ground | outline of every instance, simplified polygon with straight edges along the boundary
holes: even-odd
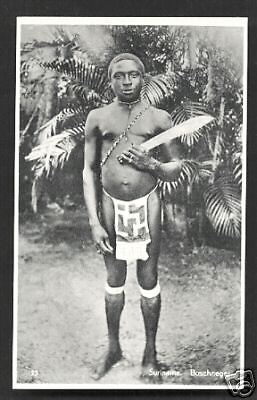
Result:
[[[20,221],[18,281],[18,348],[17,379],[19,383],[36,383],[83,384],[96,382],[90,377],[91,370],[104,350],[107,340],[107,334],[104,310],[104,286],[106,275],[102,257],[96,253],[90,237],[90,233],[84,208],[58,213],[52,210],[37,218]],[[199,371],[222,371],[233,372],[239,368],[240,342],[240,265],[239,256],[231,251],[209,247],[196,248],[192,251],[185,248],[183,241],[175,235],[170,239],[163,235],[161,256],[159,266],[160,283],[162,290],[162,308],[157,339],[158,358],[168,364],[172,375],[163,376],[164,384],[224,384],[223,377],[192,376],[189,368]],[[139,379],[140,365],[144,344],[144,332],[139,303],[140,298],[135,276],[135,267],[132,263],[128,269],[128,277],[126,287],[126,305],[122,315],[121,326],[121,341],[125,359],[112,368],[110,372],[97,383],[101,384],[143,384]]]

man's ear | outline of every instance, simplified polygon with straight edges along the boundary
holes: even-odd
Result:
[[[109,81],[109,88],[112,89],[113,93],[114,92],[113,85],[111,81]]]
[[[142,74],[141,77],[142,83],[142,87],[144,87],[146,85],[147,81],[147,74]]]

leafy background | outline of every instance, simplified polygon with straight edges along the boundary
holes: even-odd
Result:
[[[147,100],[156,106],[167,110],[171,114],[175,125],[193,116],[208,113],[215,117],[215,123],[193,134],[183,136],[171,146],[177,147],[184,161],[182,172],[177,181],[161,183],[162,191],[165,200],[164,219],[166,230],[183,227],[183,236],[194,246],[208,242],[212,244],[223,243],[236,245],[240,238],[241,212],[242,141],[243,57],[243,33],[241,28],[231,28],[175,26],[36,26],[22,26],[21,49],[20,143],[20,205],[22,211],[32,210],[36,212],[52,205],[63,208],[73,204],[83,204],[81,172],[83,167],[83,150],[84,128],[87,114],[92,108],[101,107],[113,100],[106,73],[107,67],[113,56],[121,52],[132,52],[140,57],[145,64],[147,73],[142,93]]]

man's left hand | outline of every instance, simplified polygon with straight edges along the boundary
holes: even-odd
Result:
[[[140,170],[147,171],[151,170],[152,168],[152,164],[154,163],[155,159],[149,155],[149,153],[141,147],[137,145],[132,145],[132,147],[128,150],[123,152],[119,158],[122,162],[127,163],[131,165]]]

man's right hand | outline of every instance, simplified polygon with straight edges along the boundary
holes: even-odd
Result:
[[[92,235],[95,246],[96,246],[97,252],[104,254],[113,254],[113,249],[110,243],[108,235],[104,228],[99,224],[91,226]]]

